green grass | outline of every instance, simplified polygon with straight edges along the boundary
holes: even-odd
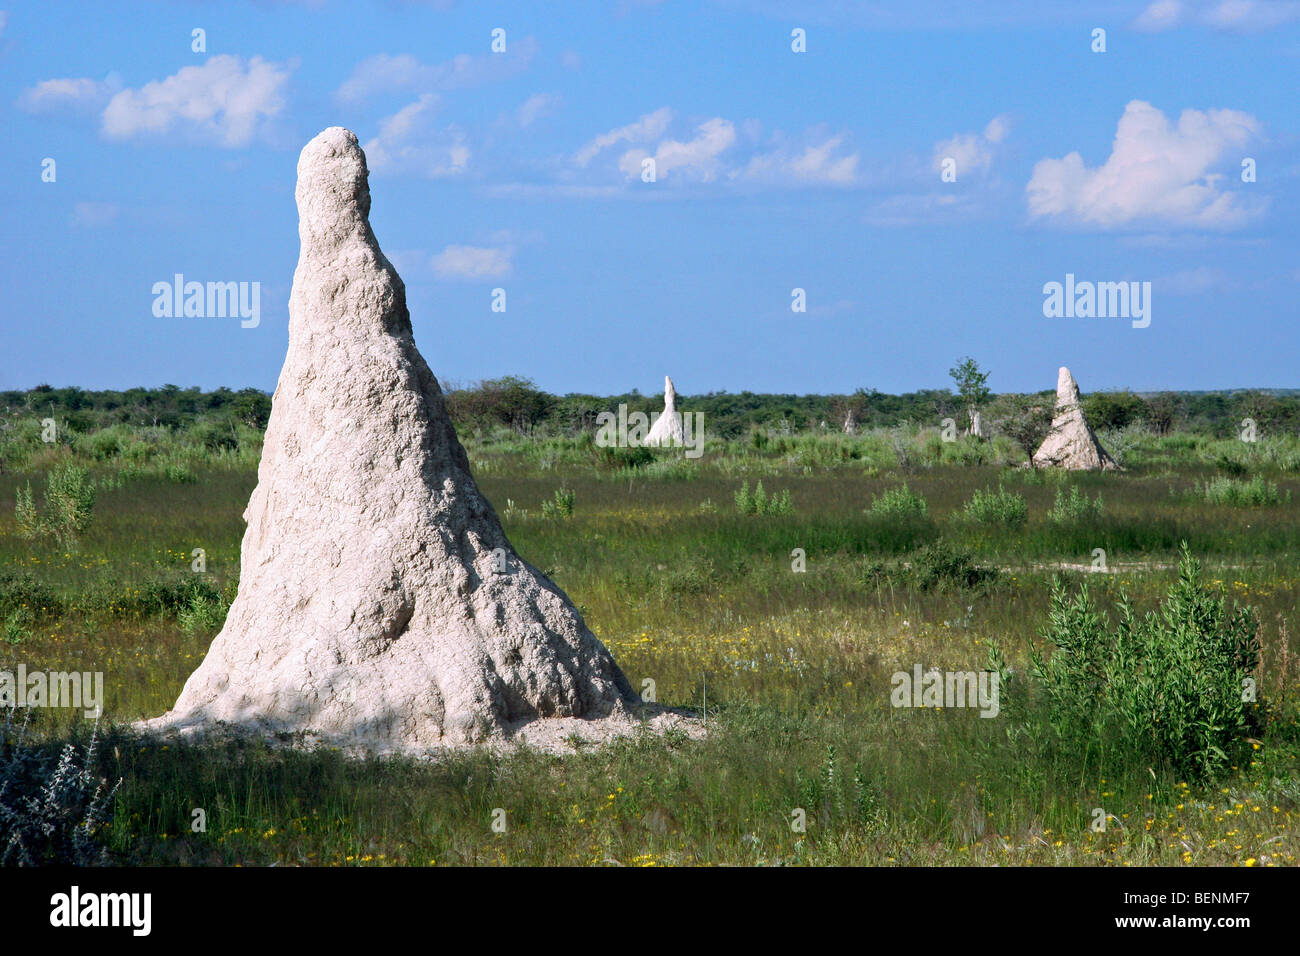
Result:
[[[1278,497],[1244,509],[1213,504],[1199,490],[1217,477],[1210,445],[1185,448],[1176,462],[1152,461],[1170,442],[1150,446],[1124,474],[1043,476],[980,451],[969,464],[950,463],[916,431],[900,465],[888,435],[771,437],[763,448],[738,440],[695,462],[657,450],[648,461],[608,457],[572,440],[469,445],[473,467],[516,548],[568,592],[636,686],[653,677],[660,702],[700,709],[707,681],[709,739],[635,739],[569,756],[457,754],[435,763],[347,760],[337,753],[276,750],[258,744],[170,747],[111,728],[98,752],[103,776],[124,779],[102,839],[122,862],[367,864],[816,863],[1294,863],[1300,848],[1300,735],[1297,731],[1296,597],[1300,571],[1300,518],[1286,502],[1300,478],[1265,463]],[[130,470],[127,436],[87,443],[87,458],[50,452],[41,466],[0,477],[0,668],[104,670],[109,724],[163,713],[206,650],[237,584],[243,511],[257,475],[214,435],[210,453],[179,458],[195,480],[169,480],[165,469]],[[1174,580],[1181,541],[1206,563],[1206,582],[1256,609],[1263,644],[1261,729],[1250,755],[1209,783],[1183,780],[1168,766],[1135,760],[1091,771],[1010,721],[954,711],[894,710],[888,703],[891,673],[919,664],[947,669],[984,669],[993,643],[1022,671],[1046,624],[1055,574],[1076,582],[1098,547],[1120,573],[1088,576],[1094,599],[1108,607],[1125,589],[1140,613],[1155,608]],[[43,488],[46,470],[68,459],[78,461],[98,484],[92,515],[73,550],[20,538],[13,507],[18,487]],[[730,507],[738,487],[759,481],[788,493],[798,509],[755,517]],[[969,520],[967,502],[995,488],[1023,502],[1023,520]],[[41,715],[34,737],[50,747],[86,731],[86,722],[55,710]],[[871,507],[903,487],[926,507]],[[1098,807],[1113,819],[1104,834],[1088,828]],[[190,571],[195,547],[206,552],[206,572]],[[496,808],[506,810],[506,834],[489,826]],[[796,807],[807,813],[806,833],[789,826]],[[190,829],[196,808],[206,810],[206,832]],[[806,571],[793,570],[794,549],[805,551]]]

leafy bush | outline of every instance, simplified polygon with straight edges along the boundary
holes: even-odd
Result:
[[[1053,508],[1048,518],[1055,524],[1076,524],[1101,518],[1104,513],[1104,503],[1100,492],[1094,500],[1081,493],[1077,485],[1073,485],[1067,498],[1061,489],[1057,490]]]
[[[781,493],[768,496],[763,487],[761,480],[757,482],[755,489],[751,494],[747,479],[735,494],[734,498],[737,511],[740,515],[748,516],[755,515],[786,515],[794,512],[789,489],[785,489]]]
[[[987,525],[1000,525],[1010,528],[1017,528],[1024,525],[1028,516],[1027,504],[1023,496],[1013,492],[1007,492],[1000,483],[997,492],[977,490],[965,506],[963,513],[968,520]]]
[[[55,591],[48,585],[34,577],[30,571],[16,572],[9,569],[0,569],[0,614],[7,616],[18,610],[27,609],[37,616],[59,614],[62,610],[62,603]]]
[[[18,532],[21,537],[31,540],[41,535],[41,523],[33,502],[31,485],[28,481],[24,487],[18,488],[16,493],[15,516]]]
[[[549,519],[573,517],[576,498],[575,491],[561,488],[556,490],[551,501],[543,501],[542,506],[542,516]]]
[[[949,543],[941,539],[925,545],[912,553],[903,561],[876,562],[867,567],[865,577],[868,585],[892,584],[896,586],[913,587],[923,591],[963,590],[977,588],[997,578],[999,572],[994,568],[976,564],[970,550]]]
[[[928,513],[928,503],[924,497],[911,491],[905,483],[899,487],[888,489],[878,497],[873,496],[869,512],[874,516],[893,519],[902,519],[925,518]]]
[[[1249,750],[1245,738],[1254,731],[1255,709],[1242,699],[1244,682],[1258,666],[1260,647],[1256,619],[1251,608],[1227,607],[1222,594],[1212,592],[1199,583],[1200,566],[1184,543],[1178,577],[1158,611],[1138,619],[1126,595],[1119,600],[1119,621],[1114,629],[1094,605],[1085,584],[1072,600],[1059,580],[1054,584],[1045,639],[1054,649],[1046,661],[1036,646],[1030,651],[1035,676],[1045,694],[1047,717],[1064,747],[1090,762],[1118,758],[1164,762],[1181,774],[1209,779],[1242,759]]]
[[[214,602],[220,604],[223,597],[206,576],[183,572],[174,576],[152,581],[128,596],[108,595],[109,600],[115,601],[125,610],[131,610],[143,615],[175,614],[179,619],[182,613],[195,606]]]
[[[1257,475],[1249,479],[1236,479],[1228,477],[1215,478],[1198,487],[1207,502],[1211,504],[1239,507],[1254,507],[1274,505],[1290,500],[1290,491],[1284,496],[1280,494],[1277,484]]]
[[[19,532],[24,538],[52,537],[61,547],[72,547],[90,524],[95,497],[95,487],[86,470],[70,463],[55,466],[47,475],[43,506],[39,515],[33,503],[30,482],[18,491],[15,506],[15,517]]]
[[[178,623],[186,634],[192,636],[198,632],[218,629],[223,625],[228,608],[223,600],[197,591],[191,597],[189,603],[180,609],[177,616]]]
[[[593,444],[591,451],[592,457],[598,466],[613,470],[641,468],[652,463],[657,459],[650,448],[641,445],[624,447],[616,446],[599,446]]]
[[[67,743],[55,763],[50,752],[26,744],[27,721],[15,732],[12,723],[13,708],[6,708],[4,728],[0,733],[0,836],[0,865],[30,866],[52,864],[85,866],[108,863],[106,851],[94,841],[97,831],[107,822],[119,782],[111,787],[94,773],[97,723],[78,766],[75,745]]]
[[[1238,458],[1224,452],[1220,452],[1216,457],[1215,464],[1218,468],[1226,474],[1233,477],[1243,477],[1249,470],[1247,464]]]

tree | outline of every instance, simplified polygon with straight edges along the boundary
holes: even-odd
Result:
[[[968,427],[972,433],[976,432],[976,419],[980,406],[990,398],[991,392],[986,384],[990,373],[982,371],[974,359],[968,356],[952,368],[949,373],[957,387],[957,391],[967,411],[969,422]]]
[[[1052,400],[1039,396],[1004,396],[1010,407],[1009,412],[996,423],[998,431],[1015,441],[1027,453],[1032,468],[1034,454],[1052,431]]]

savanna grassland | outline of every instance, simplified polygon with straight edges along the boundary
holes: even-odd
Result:
[[[114,425],[67,444],[35,445],[0,474],[0,669],[104,671],[106,697],[87,777],[118,785],[91,835],[112,862],[248,865],[715,864],[1293,865],[1300,854],[1300,649],[1295,599],[1300,585],[1300,441],[1138,432],[1111,437],[1123,450],[1124,473],[1075,475],[1027,471],[1009,439],[943,441],[934,427],[871,428],[858,435],[764,431],[710,442],[703,457],[593,447],[590,437],[525,438],[507,428],[465,437],[473,468],[517,550],[566,590],[638,689],[707,719],[707,739],[644,736],[560,757],[529,752],[452,754],[433,762],[355,759],[244,742],[193,746],[136,738],[122,725],[167,710],[215,635],[237,585],[243,510],[256,480],[257,428],[234,425],[231,440],[187,442]],[[1002,673],[1001,712],[891,707],[891,675],[914,667]],[[8,801],[43,778],[69,740],[79,767],[94,724],[67,710],[44,709],[26,726],[21,766],[10,757],[24,714],[7,733]],[[1122,594],[1138,616],[1165,605],[1161,649],[1117,671],[1104,670],[1129,646],[1113,636]],[[1183,613],[1236,638],[1222,675],[1173,637]],[[1257,685],[1256,699],[1224,715],[1201,704],[1246,675]],[[1122,730],[1132,701],[1163,715],[1140,741]],[[1094,643],[1072,649],[1078,667],[1035,677],[1073,636],[1087,632]],[[1127,672],[1143,674],[1111,714],[1089,707]],[[65,827],[82,822],[86,794],[48,812]],[[1214,610],[1218,596],[1254,610],[1235,624]],[[1070,605],[1085,586],[1097,608]],[[1201,573],[1179,566],[1183,543]],[[505,810],[506,833],[491,828],[496,809]],[[1171,748],[1170,721],[1187,719]],[[31,487],[31,511],[14,507]]]

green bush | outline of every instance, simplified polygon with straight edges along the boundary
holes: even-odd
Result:
[[[573,517],[576,498],[575,491],[561,488],[556,490],[551,501],[543,501],[542,506],[542,516],[549,519]]]
[[[785,489],[781,493],[768,496],[763,487],[761,480],[757,482],[755,489],[751,494],[747,479],[735,494],[734,498],[737,511],[740,515],[748,516],[757,515],[786,515],[794,512],[789,489]]]
[[[51,537],[62,547],[74,547],[79,537],[90,524],[95,497],[95,485],[85,469],[67,462],[53,468],[47,475],[43,506],[39,514],[33,503],[30,482],[18,490],[15,505],[15,518],[20,535],[29,539]]]
[[[928,503],[924,497],[911,491],[906,484],[886,490],[879,497],[873,496],[869,511],[873,516],[894,519],[904,519],[925,518],[928,513]]]
[[[964,590],[978,588],[996,579],[999,573],[996,568],[976,564],[971,551],[940,539],[925,545],[913,552],[903,561],[876,562],[868,566],[864,576],[869,585],[891,584],[896,586],[913,587],[922,591]]]
[[[1048,719],[1062,745],[1089,763],[1108,764],[1111,760],[1160,761],[1183,775],[1207,779],[1242,761],[1250,750],[1245,738],[1256,729],[1255,705],[1242,700],[1244,683],[1258,665],[1260,646],[1253,609],[1226,606],[1224,597],[1199,584],[1200,566],[1183,544],[1178,580],[1171,586],[1159,610],[1139,619],[1125,595],[1119,600],[1119,622],[1114,628],[1095,607],[1085,584],[1072,600],[1059,580],[1054,585],[1044,640],[1054,648],[1046,660],[1037,647],[1030,649],[1034,675],[1045,696]]]
[[[228,607],[220,597],[213,597],[207,594],[195,592],[191,597],[189,603],[180,609],[177,617],[178,623],[187,635],[192,636],[201,631],[214,630],[223,626]]]
[[[1280,494],[1277,484],[1257,475],[1249,479],[1236,479],[1228,477],[1215,478],[1198,487],[1205,500],[1211,504],[1238,507],[1254,507],[1274,505],[1290,500],[1290,493]]]
[[[1000,483],[997,492],[977,490],[965,506],[963,513],[968,520],[985,525],[999,525],[1010,528],[1019,528],[1026,523],[1028,516],[1027,504],[1023,496],[1013,492],[1007,492]]]
[[[1057,524],[1075,524],[1101,518],[1104,513],[1104,503],[1100,492],[1094,500],[1081,493],[1078,486],[1071,487],[1068,498],[1060,488],[1056,493],[1054,506],[1049,515],[1049,520]]]

